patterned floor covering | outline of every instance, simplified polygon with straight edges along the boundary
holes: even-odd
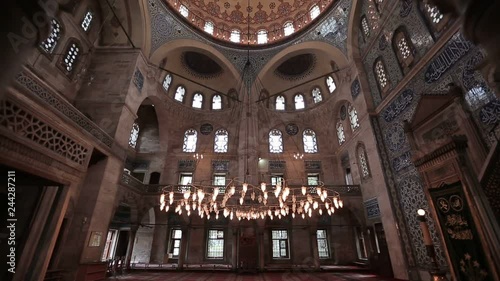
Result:
[[[336,272],[277,272],[253,274],[238,274],[227,272],[137,272],[121,276],[107,278],[108,281],[116,280],[139,281],[225,281],[352,281],[356,280],[369,281],[395,281],[396,279],[380,277],[372,274],[366,273]]]

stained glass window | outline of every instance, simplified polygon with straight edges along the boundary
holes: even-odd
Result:
[[[277,129],[274,129],[270,131],[269,136],[269,149],[270,153],[282,153],[283,151],[283,146],[282,133],[281,131]]]
[[[139,134],[139,126],[135,121],[132,126],[132,128],[130,134],[129,141],[129,145],[133,148],[137,147],[136,146]]]
[[[236,30],[232,30],[231,33],[230,37],[230,41],[237,43],[240,43],[240,31]]]
[[[306,129],[303,133],[303,138],[304,152],[307,153],[317,153],[318,151],[316,136],[315,132],[314,131],[310,129]]]
[[[384,65],[381,59],[378,59],[375,65],[375,73],[381,90],[384,90],[386,87],[388,83],[386,72]]]
[[[212,259],[222,259],[224,256],[224,230],[210,229],[208,231],[207,252],[207,258]]]
[[[171,84],[172,80],[172,76],[169,74],[167,74],[164,79],[163,84],[162,84],[165,91],[169,91],[168,90]]]
[[[196,151],[197,139],[197,131],[193,129],[190,129],[185,132],[184,139],[183,148],[183,152],[194,152]]]
[[[322,101],[322,96],[321,91],[319,87],[317,87],[312,90],[313,101],[316,103],[318,103]]]
[[[297,94],[294,99],[295,103],[295,109],[303,109],[305,108],[304,97],[302,94]]]
[[[186,17],[188,17],[189,13],[189,11],[187,7],[183,5],[180,5],[179,9],[179,13],[183,16]]]
[[[339,144],[342,145],[345,141],[346,140],[343,126],[342,122],[339,121],[337,124],[337,135]]]
[[[311,9],[310,11],[310,15],[311,19],[312,20],[319,16],[320,12],[320,9],[318,5],[314,5]]]
[[[186,89],[182,86],[178,86],[175,94],[174,99],[180,102],[183,102]]]
[[[48,53],[52,53],[56,46],[60,38],[62,31],[61,25],[59,23],[56,19],[52,19],[51,22],[50,32],[48,36],[40,45],[40,46],[44,51]]]
[[[212,35],[213,35],[214,29],[214,24],[212,22],[208,21],[206,21],[204,27],[204,31]]]
[[[436,6],[431,4],[425,4],[424,6],[429,18],[430,18],[433,24],[438,24],[444,17],[444,16]]]
[[[267,43],[268,39],[267,32],[266,30],[259,30],[257,34],[257,43],[259,44],[263,44]]]
[[[280,96],[282,95],[276,97],[276,110],[285,110],[285,100],[284,96]]]
[[[193,97],[192,107],[195,108],[202,108],[203,100],[203,95],[199,93],[195,93]]]
[[[335,91],[336,87],[335,81],[334,81],[333,77],[329,76],[326,79],[326,83],[330,93],[333,93]]]
[[[293,24],[293,22],[288,22],[284,24],[284,35],[287,36],[293,34],[295,32]]]
[[[318,229],[317,232],[317,238],[318,248],[319,258],[322,259],[329,258],[329,247],[326,230],[322,229]]]
[[[228,132],[224,129],[220,129],[215,132],[214,148],[214,152],[219,153],[226,153],[228,149]]]
[[[66,53],[62,62],[62,64],[64,68],[68,73],[72,72],[73,69],[77,62],[80,53],[80,49],[76,42],[75,44],[75,42],[69,44],[68,49],[67,48]]]
[[[220,95],[214,95],[212,98],[212,109],[217,110],[223,109],[222,108],[222,99]]]
[[[81,26],[84,31],[88,31],[93,19],[93,14],[89,9],[86,14],[83,20],[82,21]]]
[[[359,145],[358,148],[358,156],[361,175],[362,178],[364,179],[370,176],[370,172],[368,163],[367,158],[366,151],[363,145]]]
[[[350,104],[348,110],[349,118],[352,130],[358,129],[360,125],[359,124],[358,115],[356,109],[351,105]]]
[[[271,231],[272,241],[272,255],[273,259],[278,259],[289,258],[288,243],[289,245],[288,238],[288,231],[286,230],[273,230]]]

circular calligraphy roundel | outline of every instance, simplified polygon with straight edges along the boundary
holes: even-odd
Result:
[[[297,125],[293,123],[288,123],[290,124],[287,124],[285,129],[286,129],[287,134],[292,136],[297,134],[299,129]]]
[[[201,124],[200,130],[201,134],[206,135],[210,134],[213,130],[213,126],[211,124],[207,123],[206,123],[202,125]]]

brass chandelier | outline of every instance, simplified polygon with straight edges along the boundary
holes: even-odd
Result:
[[[290,187],[283,178],[280,182],[268,189],[269,185],[263,182],[258,186],[232,179],[227,186],[205,186],[192,184],[181,186],[166,186],[162,188],[160,199],[160,210],[168,212],[171,208],[181,216],[184,212],[189,216],[193,213],[197,213],[200,217],[209,219],[213,216],[217,219],[222,215],[231,219],[263,219],[267,217],[272,220],[275,218],[280,219],[291,214],[292,218],[300,216],[304,219],[313,215],[313,213],[333,215],[336,209],[343,208],[343,201],[337,191],[327,188],[321,182],[316,186],[304,186]]]

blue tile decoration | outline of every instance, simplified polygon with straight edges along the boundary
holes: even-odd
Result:
[[[388,45],[388,42],[386,36],[380,36],[379,43],[379,49],[383,51],[384,50],[385,50]]]
[[[493,100],[482,108],[479,113],[481,122],[484,124],[489,126],[494,125],[500,122],[500,101],[498,100]]]
[[[385,140],[386,138],[386,143],[390,151],[395,152],[401,149],[404,145],[406,141],[406,138],[403,127],[401,124],[392,124],[392,126],[386,131]]]
[[[392,165],[394,172],[398,173],[399,172],[412,165],[413,165],[412,161],[411,160],[411,153],[409,150],[402,155],[393,159],[392,161]]]
[[[462,34],[456,34],[446,45],[442,51],[432,60],[425,73],[425,82],[429,84],[438,81],[442,76],[448,70],[458,61],[467,54],[469,50],[473,47],[472,43],[464,38]]]
[[[139,91],[140,92],[141,92],[144,84],[144,77],[140,70],[138,69],[136,69],[134,73],[133,82]]]
[[[411,105],[414,100],[414,93],[412,89],[406,89],[384,110],[382,114],[384,119],[387,123],[392,121],[402,113],[407,107]]]
[[[178,163],[178,170],[181,171],[194,171],[196,166],[195,160],[179,160]]]
[[[353,99],[354,99],[359,95],[361,90],[360,85],[359,79],[357,78],[352,82],[351,87],[351,94]]]
[[[413,0],[403,0],[401,1],[400,2],[400,17],[404,18],[408,16],[412,10]]]
[[[221,172],[225,172],[229,171],[229,167],[230,161],[228,160],[212,160],[212,170],[214,171]]]
[[[272,171],[285,171],[286,169],[286,161],[280,160],[270,160],[269,163],[269,170]]]
[[[373,199],[366,200],[364,203],[368,219],[372,219],[380,217],[380,210],[377,198],[371,198]]]

